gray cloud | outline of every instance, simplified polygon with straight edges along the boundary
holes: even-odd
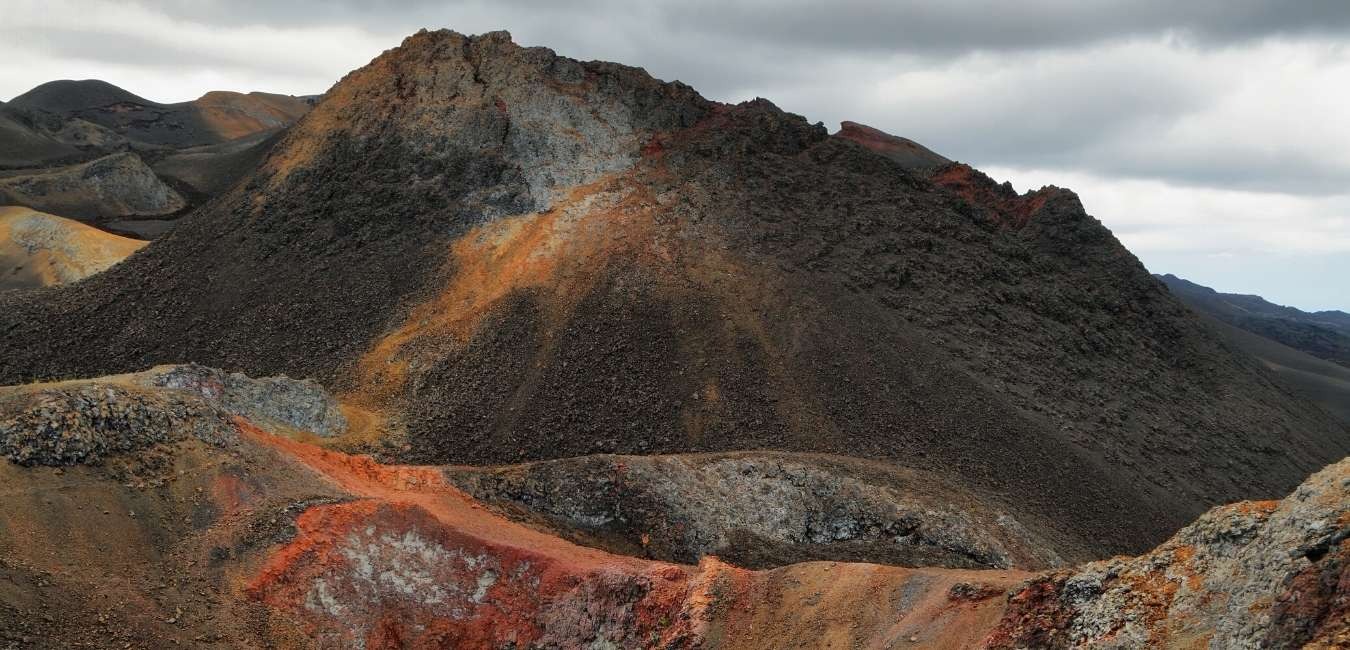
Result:
[[[149,0],[146,4],[180,18],[226,24],[299,24],[364,22],[367,26],[398,31],[427,22],[457,28],[456,21],[488,13],[511,17],[514,22],[542,19],[547,24],[568,25],[583,22],[609,26],[615,31],[641,29],[645,21],[658,21],[667,33],[719,34],[743,43],[760,42],[835,50],[952,53],[977,49],[1018,50],[1073,46],[1099,41],[1176,31],[1207,44],[1225,44],[1276,35],[1345,33],[1350,27],[1350,6],[1341,0],[1302,0],[1293,3],[1280,0],[1106,0],[1095,2],[1076,0],[949,0],[945,2],[845,0],[824,3],[805,0],[755,0],[733,3],[722,0],[639,1],[594,0],[566,3],[531,0],[446,2],[434,0],[377,1],[345,0],[294,0],[279,3],[266,0]]]

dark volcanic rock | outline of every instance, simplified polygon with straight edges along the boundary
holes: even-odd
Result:
[[[45,465],[54,466],[98,463],[105,455],[131,452],[191,435],[218,444],[234,435],[225,414],[205,401],[184,395],[142,390],[114,383],[91,382],[31,390],[22,387],[5,389],[0,395],[0,455],[20,465]]]
[[[78,286],[0,296],[0,381],[95,375],[190,359],[229,370],[317,377],[407,432],[406,460],[494,464],[605,452],[635,454],[774,449],[860,456],[923,470],[1018,504],[1098,554],[1147,548],[1214,503],[1285,492],[1311,471],[1350,452],[1347,429],[1289,394],[1253,361],[1220,343],[1066,190],[1049,188],[1021,196],[961,164],[922,174],[759,100],[736,106],[713,105],[682,84],[658,82],[635,68],[561,58],[542,48],[518,48],[503,32],[474,37],[433,31],[418,34],[343,80],[273,148],[259,170],[132,259]]]
[[[945,566],[955,568],[1044,568],[1064,564],[1054,548],[1064,540],[1051,541],[1039,536],[998,505],[922,473],[898,471],[845,458],[759,452],[718,455],[654,456],[590,456],[499,468],[446,468],[446,477],[477,499],[499,505],[509,515],[536,515],[563,536],[617,552],[694,565],[707,554],[752,569],[816,559],[866,561],[907,566]],[[1068,554],[1089,556],[1083,549],[1059,549]]]

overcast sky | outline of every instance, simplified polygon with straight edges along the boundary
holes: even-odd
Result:
[[[644,67],[657,77],[688,82],[712,100],[735,101],[761,96],[834,130],[847,118],[918,140],[948,157],[971,163],[1022,191],[1049,183],[1069,187],[1154,272],[1172,272],[1221,290],[1254,293],[1304,309],[1350,309],[1350,2],[1343,0],[1023,0],[773,2],[720,0],[551,2],[546,0],[480,2],[313,0],[0,0],[0,98],[7,99],[49,79],[101,78],[154,101],[187,100],[213,89],[315,94],[421,27],[448,27],[468,34],[505,28],[523,45],[545,45],[576,58],[613,60]]]

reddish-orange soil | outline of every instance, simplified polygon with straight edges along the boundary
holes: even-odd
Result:
[[[810,563],[767,572],[743,571],[709,558],[695,568],[618,556],[575,545],[498,517],[447,484],[435,468],[393,467],[273,436],[241,422],[241,428],[253,441],[278,448],[335,483],[359,500],[314,508],[298,517],[296,538],[271,557],[245,590],[283,615],[302,621],[307,633],[339,645],[363,643],[370,648],[415,647],[504,647],[510,644],[581,647],[588,638],[605,638],[624,647],[691,647],[708,641],[715,647],[852,647],[864,642],[881,647],[902,638],[917,647],[969,647],[1002,615],[1002,592],[1031,575],[1015,571],[918,570],[858,564]]]

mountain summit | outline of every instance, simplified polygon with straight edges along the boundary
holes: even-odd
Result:
[[[1258,364],[1218,342],[1067,190],[1051,188],[1020,195],[968,166],[931,158],[920,170],[759,100],[731,106],[706,100],[684,84],[660,82],[638,68],[563,58],[546,49],[519,47],[503,31],[473,37],[442,31],[418,33],[342,80],[272,150],[253,175],[190,216],[176,230],[107,272],[70,287],[0,296],[0,383],[127,372],[164,362],[194,361],[257,375],[315,376],[395,433],[370,449],[405,461],[496,464],[607,452],[637,454],[768,449],[865,457],[946,477],[1011,502],[1055,524],[1046,534],[1082,556],[1147,548],[1214,503],[1283,494],[1314,470],[1350,452],[1346,428],[1285,393]]]

